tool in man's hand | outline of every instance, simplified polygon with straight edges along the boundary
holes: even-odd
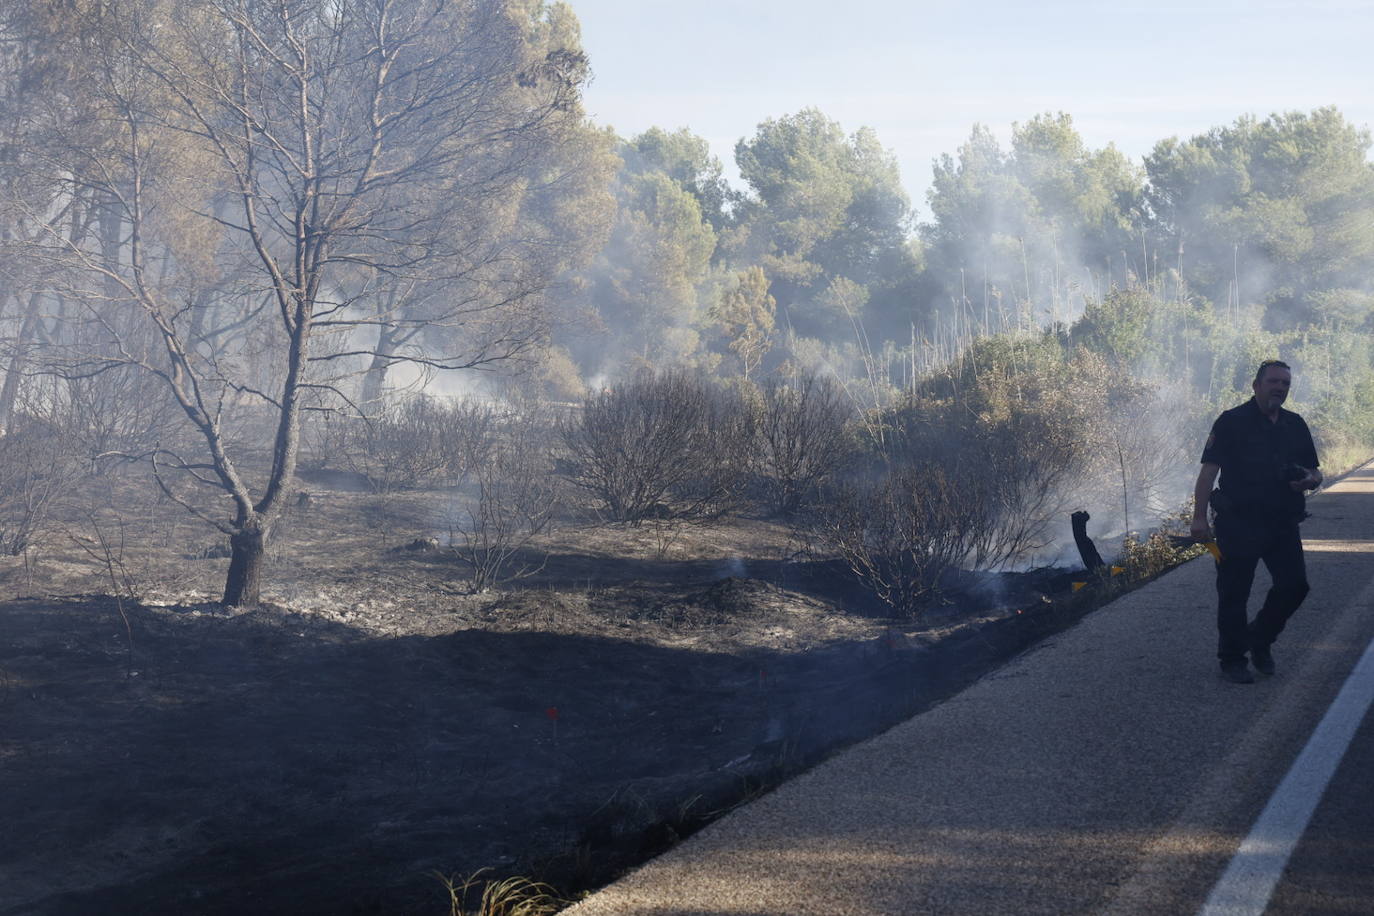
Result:
[[[1207,549],[1218,565],[1222,560],[1222,555],[1214,538],[1199,539],[1189,535],[1170,535],[1169,539],[1173,547],[1182,548],[1200,544]]]

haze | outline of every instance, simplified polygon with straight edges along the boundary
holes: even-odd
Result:
[[[1208,2],[1184,4],[1002,3],[900,3],[893,0],[858,0],[840,5],[815,0],[681,3],[580,0],[574,4],[595,76],[584,101],[591,117],[628,137],[654,126],[688,128],[707,139],[734,179],[733,146],[762,120],[815,106],[850,130],[869,125],[898,157],[907,189],[923,217],[933,158],[958,148],[975,122],[986,124],[1005,142],[1011,124],[1045,111],[1068,111],[1089,147],[1113,144],[1137,161],[1163,137],[1188,137],[1239,117],[1335,105],[1357,126],[1374,124],[1374,80],[1367,64],[1367,43],[1374,30],[1374,2]]]

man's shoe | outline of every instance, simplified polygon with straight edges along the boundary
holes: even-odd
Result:
[[[1229,662],[1221,665],[1221,674],[1224,679],[1237,684],[1252,684],[1255,680],[1245,661],[1241,660],[1237,662]]]
[[[1272,676],[1275,672],[1275,664],[1269,646],[1255,646],[1250,649],[1250,660],[1256,670],[1263,675]]]

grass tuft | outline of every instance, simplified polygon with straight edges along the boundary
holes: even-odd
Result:
[[[553,887],[518,876],[514,876],[499,880],[486,880],[481,877],[488,869],[481,869],[459,884],[453,877],[435,873],[450,894],[450,916],[549,916],[571,903],[559,897]],[[476,909],[467,909],[469,898],[475,898]]]

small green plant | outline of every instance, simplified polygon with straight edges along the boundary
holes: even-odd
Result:
[[[514,876],[499,880],[486,880],[481,877],[489,869],[482,869],[470,876],[460,884],[453,877],[435,873],[450,894],[450,916],[549,916],[571,903],[559,897],[553,887],[518,876]],[[467,909],[468,898],[475,898],[476,909]]]

